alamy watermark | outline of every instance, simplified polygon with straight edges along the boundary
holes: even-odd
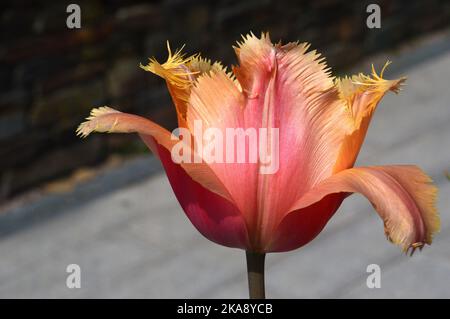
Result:
[[[209,127],[203,130],[202,120],[195,120],[193,129],[182,128],[178,128],[173,131],[172,136],[173,140],[181,140],[171,149],[171,155],[173,162],[178,164],[185,163],[197,163],[206,162],[207,164],[218,163],[258,163],[260,174],[273,174],[277,172],[279,168],[279,128],[226,128],[224,133],[223,129]]]
[[[372,29],[377,28],[377,29],[381,28],[381,9],[379,5],[377,4],[369,4],[366,9],[366,13],[370,13],[368,16],[366,20],[366,24],[369,29]]]
[[[381,288],[381,269],[379,265],[377,264],[369,264],[366,269],[366,272],[371,274],[367,276],[366,283],[366,284],[369,289],[380,288]]]
[[[66,20],[66,24],[69,29],[77,29],[81,28],[81,9],[79,5],[77,4],[69,4],[66,9],[66,13],[70,13],[67,18]]]
[[[77,264],[69,264],[66,268],[66,272],[70,274],[66,277],[66,284],[67,288],[72,289],[77,288],[81,288],[81,269],[79,265]]]

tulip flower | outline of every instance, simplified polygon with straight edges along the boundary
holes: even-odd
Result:
[[[179,129],[193,134],[195,123],[201,123],[203,134],[210,127],[225,133],[228,128],[258,129],[258,137],[276,145],[278,159],[277,170],[268,174],[260,172],[262,161],[248,161],[248,153],[242,161],[213,162],[206,160],[198,147],[205,137],[177,135],[172,133],[146,118],[121,112],[108,107],[95,108],[85,122],[78,127],[78,134],[84,137],[93,132],[126,133],[138,133],[143,141],[160,160],[175,194],[186,215],[199,232],[212,241],[222,245],[246,250],[250,293],[251,298],[264,298],[264,258],[266,253],[290,251],[308,243],[319,234],[345,198],[354,193],[360,193],[368,199],[384,222],[384,230],[389,240],[410,252],[432,242],[433,235],[438,231],[440,222],[435,205],[437,190],[427,175],[416,166],[406,165],[353,167],[377,105],[388,90],[397,93],[405,79],[390,80],[383,78],[384,68],[378,74],[373,67],[370,75],[359,74],[351,77],[333,78],[323,59],[305,43],[272,44],[268,34],[262,34],[259,38],[250,33],[234,48],[239,62],[230,72],[218,62],[213,63],[196,55],[187,57],[179,50],[169,54],[165,64],[150,58],[149,64],[141,67],[163,78],[166,82],[177,112]],[[180,142],[184,152],[191,151],[196,160],[180,162],[174,160],[174,147],[180,148]],[[277,129],[277,140],[267,139],[268,131],[261,133],[260,129]],[[250,142],[246,140],[244,150],[250,151]]]

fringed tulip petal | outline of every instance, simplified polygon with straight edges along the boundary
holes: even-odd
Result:
[[[147,119],[139,116],[121,112],[109,107],[100,107],[92,110],[89,118],[78,127],[77,134],[83,137],[87,136],[93,132],[122,133],[138,133],[154,154],[158,155],[157,145],[160,145],[170,152],[174,145],[181,142],[178,138],[162,127]],[[180,166],[196,181],[208,189],[217,194],[232,202],[230,195],[222,183],[215,174],[203,160],[198,163],[180,163]]]
[[[166,80],[167,86],[175,106],[177,113],[179,127],[185,127],[187,103],[189,99],[191,88],[197,77],[202,74],[207,73],[213,70],[221,70],[225,68],[218,62],[213,63],[209,60],[201,58],[199,54],[189,56],[189,57],[182,53],[182,48],[175,51],[173,55],[168,42],[167,44],[168,52],[168,57],[166,63],[159,63],[155,58],[151,58],[149,64],[141,67],[145,70],[153,73]]]
[[[223,139],[226,140],[226,129],[241,128],[246,129],[242,112],[245,99],[238,87],[234,82],[230,75],[226,74],[224,70],[219,70],[200,76],[192,89],[190,101],[187,112],[187,125],[194,136],[194,143],[205,145],[203,138],[205,131],[212,128],[218,130]],[[249,223],[251,219],[249,212],[255,212],[255,188],[257,181],[257,163],[248,163],[249,143],[245,143],[244,148],[240,150],[246,153],[246,159],[242,162],[237,161],[238,142],[236,138],[233,150],[233,159],[227,161],[227,146],[229,151],[232,144],[226,143],[222,143],[221,147],[222,159],[216,162],[212,162],[208,164],[225,186],[236,204],[243,214]],[[202,125],[202,130],[198,131],[195,130],[196,123]],[[252,186],[248,188],[249,182]],[[220,150],[216,148],[216,153]]]
[[[368,76],[361,73],[357,75],[336,80],[335,84],[339,94],[339,98],[346,112],[346,116],[352,124],[341,145],[341,149],[335,165],[334,171],[336,172],[353,166],[355,162],[365,137],[372,116],[379,102],[388,91],[392,91],[398,93],[406,78],[401,78],[393,80],[387,80],[383,78],[384,69],[391,63],[388,61],[383,68],[379,76],[372,64],[372,75]]]
[[[310,188],[332,174],[333,166],[339,150],[340,143],[349,124],[345,117],[345,111],[338,102],[337,92],[334,88],[333,82],[323,58],[314,51],[308,51],[309,45],[305,43],[272,44],[268,36],[263,34],[260,39],[250,34],[235,48],[239,63],[233,70],[246,98],[243,117],[243,121],[246,127],[275,128],[279,130],[278,149],[279,169],[272,174],[258,174],[255,185],[256,199],[256,208],[253,212],[253,228],[258,235],[258,245],[262,246],[269,240],[274,227],[284,215],[295,200]]]
[[[406,166],[389,166],[353,168],[342,171],[330,177],[312,189],[299,200],[292,208],[293,212],[287,215],[278,228],[274,240],[268,249],[270,251],[278,251],[294,249],[306,243],[314,238],[334,212],[342,199],[350,193],[360,193],[368,198],[384,222],[386,235],[394,243],[402,246],[405,251],[422,247],[426,244],[431,244],[433,235],[439,230],[439,217],[435,207],[436,187],[431,184],[431,179],[417,167],[405,165]],[[292,233],[298,226],[298,234]],[[308,236],[301,232],[306,230]]]
[[[187,216],[192,223],[202,235],[212,241],[225,246],[244,249],[249,246],[248,234],[245,221],[242,215],[235,205],[221,196],[217,195],[208,188],[193,180],[181,166],[174,163],[171,158],[171,154],[164,147],[158,146],[158,152],[175,195]]]

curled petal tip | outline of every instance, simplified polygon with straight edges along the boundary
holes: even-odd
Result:
[[[193,59],[199,55],[192,55],[187,57],[182,51],[184,47],[184,45],[173,53],[171,49],[168,40],[167,42],[168,56],[166,62],[160,63],[154,58],[150,58],[148,65],[140,65],[141,68],[145,70],[153,73],[163,78],[167,81],[176,86],[183,89],[188,87],[191,82],[189,77],[197,73],[189,70],[186,65]]]
[[[109,127],[104,127],[98,120],[99,117],[106,115],[117,113],[121,113],[121,112],[106,106],[102,106],[104,107],[95,108],[91,110],[89,117],[87,117],[85,122],[81,123],[76,130],[76,135],[82,137],[80,138],[85,138],[93,132],[95,131],[104,132],[112,132],[117,124],[117,120],[113,121]]]
[[[90,116],[86,119],[91,120],[99,116],[114,113],[120,113],[120,111],[118,111],[110,107],[106,106],[104,106],[100,107],[91,109]]]
[[[81,138],[85,138],[93,131],[89,129],[88,121],[85,122],[81,123],[76,130],[76,135],[80,137]]]
[[[421,252],[426,243],[419,242],[417,242],[407,246],[405,246],[404,251],[407,256],[409,254],[410,257],[412,257],[416,250],[419,249]]]
[[[418,167],[409,165],[392,165],[394,166],[362,167],[347,169],[333,175],[325,180],[304,196],[293,206],[293,210],[307,207],[328,195],[338,193],[353,193],[358,192],[367,197],[383,221],[385,234],[392,243],[399,245],[406,254],[413,253],[417,248],[421,249],[426,244],[431,245],[434,236],[440,229],[440,219],[435,205],[436,201],[437,188],[431,183],[431,179]]]

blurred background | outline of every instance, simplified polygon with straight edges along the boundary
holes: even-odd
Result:
[[[418,163],[433,177],[441,189],[440,214],[448,213],[449,186],[446,177],[450,168],[449,122],[450,116],[448,81],[450,74],[450,2],[446,0],[412,1],[387,0],[379,1],[317,0],[313,1],[235,0],[203,1],[176,0],[158,1],[98,0],[86,1],[3,1],[0,5],[0,245],[0,297],[246,297],[243,255],[238,251],[218,247],[202,238],[187,221],[176,202],[159,165],[135,135],[93,135],[83,141],[73,133],[92,107],[108,105],[123,111],[147,116],[168,129],[176,128],[176,116],[163,80],[138,68],[154,56],[162,62],[167,58],[166,39],[174,49],[186,44],[185,53],[198,53],[228,65],[236,63],[231,46],[248,32],[269,31],[273,41],[307,41],[326,57],[335,74],[367,70],[373,61],[380,68],[389,57],[394,63],[387,76],[408,75],[408,85],[399,96],[389,96],[378,111],[359,160],[361,164]],[[450,261],[447,247],[450,237],[445,235],[445,215],[441,242],[428,258],[418,256],[419,263],[403,270],[404,256],[383,239],[382,225],[365,200],[351,199],[343,209],[351,212],[337,216],[324,235],[296,255],[291,253],[269,259],[268,297],[450,297]],[[372,259],[390,269],[393,277],[391,290],[368,291],[365,287],[365,265]],[[79,263],[87,276],[81,289],[70,290],[65,286],[66,264]],[[81,29],[68,29],[66,8],[72,2],[81,7]],[[381,10],[381,28],[367,28],[368,4],[378,4]],[[353,231],[359,232],[358,243],[350,243]],[[423,283],[424,274],[434,275]]]

